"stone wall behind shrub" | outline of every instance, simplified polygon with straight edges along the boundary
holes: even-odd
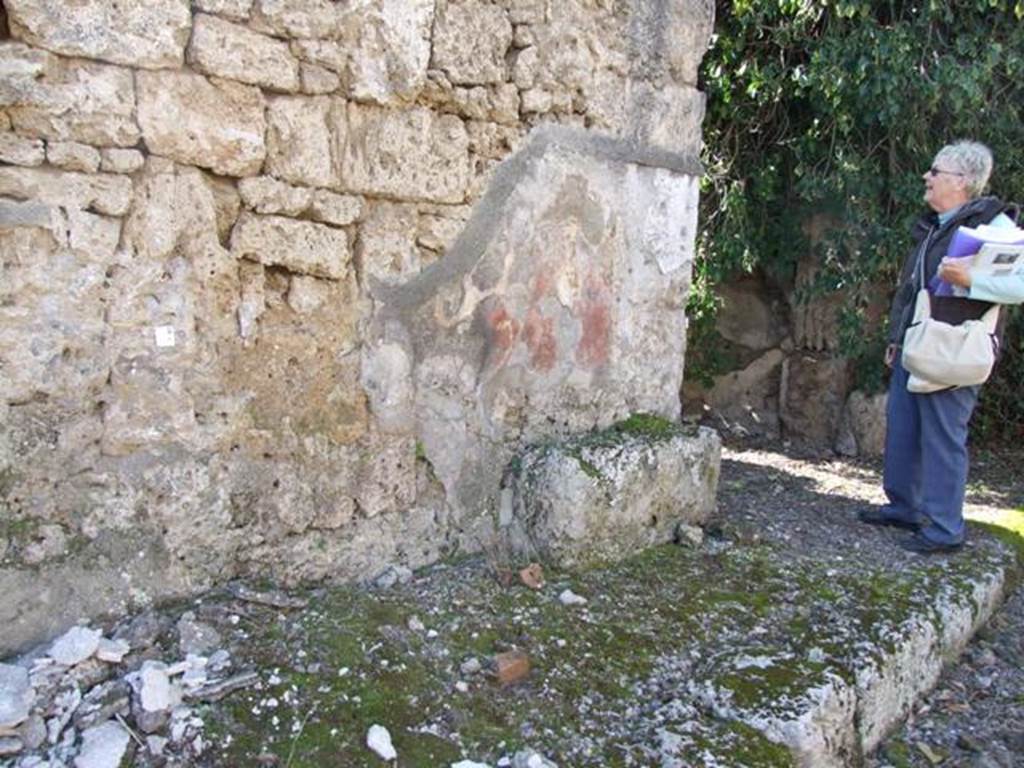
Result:
[[[693,253],[702,101],[695,73],[711,32],[713,5],[705,0],[159,0],[152,2],[4,0],[10,37],[0,42],[0,592],[1,654],[26,646],[84,617],[131,608],[243,575],[290,581],[369,577],[392,562],[416,566],[453,552],[479,550],[493,536],[497,489],[506,464],[523,444],[608,424],[638,411],[677,417],[685,338],[684,304]]]

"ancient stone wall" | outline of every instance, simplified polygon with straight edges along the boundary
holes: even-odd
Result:
[[[709,415],[717,428],[740,435],[759,435],[796,440],[847,455],[880,456],[884,449],[886,395],[856,391],[856,365],[840,351],[842,296],[814,289],[822,264],[817,248],[834,222],[824,214],[810,218],[805,228],[811,249],[799,259],[794,277],[786,282],[761,273],[736,277],[716,288],[721,301],[715,328],[724,350],[727,370],[720,372],[709,386],[691,379],[684,385],[684,410],[687,416]],[[864,311],[870,320],[879,320],[888,310],[890,287],[880,284],[870,294]]]
[[[696,69],[711,32],[713,3],[700,0],[114,0],[4,0],[9,37],[0,42],[0,597],[0,655],[56,632],[82,617],[126,609],[242,575],[286,580],[369,577],[390,563],[419,565],[454,551],[480,549],[493,534],[500,480],[508,461],[524,443],[608,424],[638,411],[677,417],[685,338],[684,302],[692,257],[703,97],[696,88]]]

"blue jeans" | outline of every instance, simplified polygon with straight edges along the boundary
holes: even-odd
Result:
[[[885,449],[883,487],[889,501],[883,511],[892,518],[922,525],[921,533],[929,540],[944,545],[960,544],[965,538],[963,507],[968,469],[967,437],[969,420],[977,400],[979,387],[958,388],[927,394],[912,394],[906,390],[908,375],[898,357],[893,366],[887,405],[887,429]]]

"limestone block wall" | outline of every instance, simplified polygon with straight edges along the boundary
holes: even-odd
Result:
[[[241,575],[290,581],[368,577],[392,562],[417,566],[454,551],[479,549],[493,535],[498,489],[507,462],[524,443],[606,425],[640,410],[676,417],[685,338],[684,304],[692,257],[703,97],[696,88],[696,69],[711,33],[713,4],[705,0],[163,0],[135,4],[112,0],[2,0],[8,26],[0,43],[0,624],[0,654],[23,647],[84,617],[124,610]]]

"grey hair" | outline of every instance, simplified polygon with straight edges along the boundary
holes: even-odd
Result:
[[[954,169],[964,174],[966,189],[971,198],[979,196],[984,190],[989,180],[993,167],[993,158],[992,151],[984,144],[977,142],[962,140],[945,146],[936,154],[936,162],[945,161],[952,165]]]

